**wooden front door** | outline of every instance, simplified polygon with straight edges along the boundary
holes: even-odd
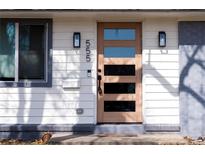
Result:
[[[97,42],[98,50],[98,106],[97,117],[98,123],[138,123],[142,122],[141,90],[142,90],[141,80],[142,72],[142,66],[141,61],[142,57],[141,46],[141,23],[119,23],[114,22],[110,23],[98,23],[98,32],[97,34],[98,38]]]

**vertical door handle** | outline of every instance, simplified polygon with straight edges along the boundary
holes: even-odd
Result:
[[[100,75],[97,76],[98,82],[98,91],[100,95],[102,95],[102,91],[101,84],[102,76]]]

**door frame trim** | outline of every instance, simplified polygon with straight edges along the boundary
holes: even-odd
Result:
[[[133,28],[137,29],[136,32],[136,40],[134,41],[128,41],[134,43],[135,42],[134,46],[136,46],[136,58],[135,56],[136,62],[136,68],[140,68],[141,69],[136,69],[136,91],[138,91],[136,94],[136,98],[140,98],[139,99],[136,103],[136,120],[137,118],[136,123],[141,123],[143,122],[142,115],[142,23],[140,22],[97,22],[97,73],[98,75],[99,64],[103,65],[102,61],[100,64],[100,59],[104,58],[99,56],[103,56],[103,49],[104,45],[106,45],[110,43],[108,42],[112,42],[114,46],[118,45],[120,43],[119,42],[123,43],[120,45],[125,45],[126,47],[126,41],[110,41],[107,42],[103,40],[103,30],[105,27],[112,28]],[[99,105],[100,100],[98,90],[97,88],[97,123],[119,123],[117,122],[102,122],[103,116],[102,107],[103,109],[103,105],[101,102]],[[97,87],[99,81],[97,79]],[[103,71],[104,70],[101,70],[101,74]],[[123,124],[126,123],[128,122],[123,122]],[[104,92],[103,88],[102,89]]]

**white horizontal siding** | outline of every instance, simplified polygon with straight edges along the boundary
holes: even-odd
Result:
[[[161,116],[146,116],[145,120],[144,118],[144,123],[147,124],[153,124],[158,125],[163,124],[168,125],[179,124],[179,115],[174,116],[174,115],[169,116],[163,115],[159,115]]]
[[[162,100],[160,101],[155,101],[151,100],[153,101],[146,101],[146,107],[147,105],[146,109],[150,109],[161,108],[165,109],[164,108],[166,109],[169,108],[179,108],[179,103],[176,101],[171,101],[167,100],[163,101]]]
[[[52,54],[53,52],[52,88],[0,88],[0,124],[73,124],[92,123],[96,123],[96,52],[96,40],[97,26],[95,21],[88,20],[80,21],[74,21],[72,20],[55,18],[53,21],[53,47]],[[80,82],[80,89],[63,89],[63,81],[70,78],[77,78]],[[73,32],[81,32],[81,48],[77,49],[73,49]],[[91,51],[91,62],[86,62],[86,45],[85,41],[89,38],[91,45],[90,47]],[[77,108],[83,108],[83,114],[80,115],[76,113]],[[92,70],[92,76],[87,78],[87,71],[88,69]]]
[[[95,98],[94,99],[95,95],[93,94],[50,94],[52,95],[46,94],[36,94],[33,93],[29,94],[0,94],[0,101],[11,101],[9,100],[16,101],[43,101],[41,102],[48,101],[60,101],[58,100],[67,101],[89,101],[93,102]]]
[[[145,46],[150,47],[156,47],[157,44],[158,46],[158,38],[147,38],[147,41],[143,43]],[[168,39],[167,40],[167,47],[176,47],[177,41],[175,38],[170,38]],[[166,37],[168,38],[168,36]]]
[[[179,83],[179,79],[177,78],[168,78],[168,77],[164,79],[165,78],[156,78],[152,77],[148,78],[148,76],[145,80],[146,84],[153,85],[169,84],[174,85],[178,85]]]
[[[59,63],[53,63],[53,70],[55,71],[70,70],[85,70],[90,69],[94,70],[97,68],[91,63],[83,62],[75,63],[71,63],[67,64],[66,62],[64,63],[65,62],[61,62]]]
[[[166,84],[160,83],[162,84],[154,84],[156,85],[150,84],[146,84],[146,88],[144,85],[144,92],[145,94],[149,92],[152,93],[150,92],[160,93],[164,94],[162,93],[178,93],[178,85],[172,84]],[[144,82],[146,82],[145,80],[147,79],[145,79]]]
[[[157,38],[158,33],[158,31],[166,31],[168,37],[170,33],[171,35],[172,33],[172,37],[170,38],[174,38],[177,36],[173,34],[176,34],[176,29],[177,27],[176,22],[177,24],[176,19],[159,19],[155,18],[157,19],[145,19],[144,22],[145,24],[143,26],[143,31],[145,31],[152,34],[157,34],[157,35],[152,35],[152,39],[153,37],[154,39],[154,36]],[[148,34],[143,34],[143,35],[148,37],[149,39],[151,36]]]
[[[58,55],[68,56],[71,55],[83,55],[84,57],[85,53],[86,52],[82,52],[82,50],[77,50],[79,49],[73,50],[66,49],[62,50],[56,49],[54,50],[53,51],[53,56]],[[94,55],[92,54],[96,54],[96,50],[91,50],[91,54]]]
[[[162,64],[162,62],[152,62],[146,61],[144,64],[144,69],[148,70],[151,69],[163,70],[164,69],[165,70],[176,69],[174,70],[179,69],[179,65],[178,61],[176,62],[170,62],[166,61],[168,62]]]
[[[172,54],[168,55],[170,54],[150,54],[152,55],[148,54],[145,54],[144,57],[146,59],[143,59],[147,62],[178,62],[178,54],[174,55]]]
[[[177,49],[178,50],[174,50],[166,49],[166,46],[164,50],[164,48],[154,49],[146,49],[148,50],[144,49],[143,48],[143,53],[146,54],[150,54],[151,52],[152,55],[157,54],[161,54],[159,55],[164,54],[170,54],[168,55],[174,54],[178,55],[179,53],[178,54],[179,50]],[[176,34],[175,32],[175,36],[176,38]],[[151,35],[150,33],[149,35]],[[158,35],[157,33],[156,35]],[[144,37],[145,39],[145,36]]]
[[[146,93],[146,96],[149,96],[145,98],[145,102],[146,100],[153,101],[151,100],[156,101],[160,100],[158,101],[165,100],[174,100],[178,101],[179,100],[178,96],[177,96],[171,92],[167,93],[162,93],[164,94],[160,93]]]
[[[51,88],[0,88],[0,94],[46,94],[44,95],[51,94],[66,94],[70,93],[81,92],[79,90],[75,91],[72,90],[72,91],[61,88],[63,87],[58,86],[54,86]],[[84,83],[82,85],[82,87],[87,87],[85,88],[89,89],[93,87],[95,86],[91,85],[83,85]],[[93,94],[93,92],[86,91],[88,92],[86,93],[90,92],[89,93]],[[85,81],[87,80],[89,79],[85,79]]]
[[[162,116],[160,115],[167,116],[178,116],[179,114],[179,108],[174,108],[168,107],[170,108],[153,108],[145,109],[145,111],[144,111],[147,117],[148,116]]]
[[[63,71],[53,71],[53,78],[87,78],[87,70],[65,70]],[[91,73],[91,77],[94,77],[95,79],[96,73],[96,72],[92,71]]]
[[[44,109],[54,109],[52,110],[59,109],[74,109],[78,108],[93,109],[94,107],[94,103],[93,105],[92,101],[85,101],[85,100],[80,102],[78,101],[47,101],[41,102],[43,101],[38,101],[32,102],[31,100],[27,101],[13,101],[9,100],[11,101],[0,101],[0,109],[4,109],[5,110],[5,108],[8,109],[19,109],[19,106],[22,112],[23,110],[21,109],[30,109],[31,105],[32,107],[32,109],[41,109],[43,104]],[[21,104],[21,106],[18,105]]]
[[[53,45],[54,49],[59,47],[60,48],[72,48],[73,46],[72,42],[74,41],[72,39],[66,40],[60,39],[62,40],[54,40]],[[95,49],[95,45],[93,44],[97,41],[93,40],[92,40],[88,38],[86,39],[89,39],[91,43],[91,44],[90,48],[93,49]],[[82,48],[85,49],[86,45],[86,44],[82,42],[84,42],[87,40],[80,40],[82,41],[81,48],[82,50]],[[72,43],[67,43],[70,42]]]
[[[143,71],[144,75],[148,76],[146,77],[152,77],[150,76],[158,78],[159,76],[159,78],[166,77],[179,77],[179,70],[174,70],[176,69],[170,70],[162,70],[156,69],[158,70],[154,69],[149,69],[151,70],[144,69]]]
[[[23,116],[28,117],[39,117],[40,114],[40,116],[49,117],[59,117],[57,116],[66,117],[73,117],[80,116],[78,117],[85,116],[94,116],[94,110],[92,109],[84,109],[84,111],[82,115],[78,114],[80,115],[77,114],[75,109],[63,108],[53,108],[45,109],[45,107],[42,113],[42,110],[37,108],[27,109],[22,109],[16,108],[18,109],[9,109],[11,110],[0,109],[0,117],[13,117],[20,116],[20,113],[23,113]]]
[[[165,124],[179,124],[179,98],[178,94],[179,76],[179,61],[178,38],[177,21],[174,19],[145,19],[143,23],[143,84],[143,106],[144,124],[154,124],[158,125]],[[158,48],[158,31],[166,31],[166,47],[162,48]]]
[[[72,21],[68,19],[61,19],[55,18],[53,26],[53,88],[0,88],[0,124],[67,124],[90,123],[96,123],[96,81],[96,52],[96,38],[97,32],[96,25],[96,21],[87,20],[77,21]],[[179,100],[178,93],[179,71],[179,59],[177,31],[177,24],[176,20],[148,19],[143,20],[143,104],[144,124],[179,124]],[[78,78],[80,81],[80,89],[63,89],[62,86],[63,81],[69,78]],[[73,49],[72,44],[72,34],[77,31],[81,32],[81,36],[82,40],[80,49]],[[167,46],[164,48],[158,48],[158,31],[165,31],[167,35]],[[91,41],[91,63],[86,63],[85,46],[85,40],[88,39]],[[83,108],[85,112],[81,115],[76,115],[76,108]],[[87,78],[87,69],[92,69],[92,74],[91,78]]]
[[[68,31],[67,33],[63,32],[53,32],[53,36],[55,39],[56,40],[68,40],[66,39],[72,40],[73,38],[73,32]],[[88,38],[92,39],[93,41],[96,37],[95,33],[91,32],[88,31],[88,32],[81,34],[81,39],[84,40]],[[81,29],[80,31],[82,31]]]
[[[1,110],[10,109],[19,109],[19,104],[21,104],[20,108],[22,113],[23,113],[23,110],[21,109],[30,109],[30,108],[32,104],[32,109],[38,109],[42,108],[43,105],[44,109],[53,109],[51,110],[58,109],[74,109],[78,108],[93,109],[94,107],[94,103],[93,105],[92,101],[80,101],[82,102],[76,101],[46,101],[42,103],[42,101],[35,101],[34,103],[30,101],[0,101],[0,108]],[[5,110],[8,111],[10,110]]]
[[[96,26],[93,21],[81,21],[83,22],[79,21],[65,21],[64,19],[61,21],[54,20],[55,22],[53,26],[54,29],[53,30],[54,33],[60,32],[62,33],[66,33],[67,35],[73,32],[77,31],[82,32],[82,31],[86,33],[92,33],[92,37],[89,39],[94,39],[95,37],[95,35],[93,35],[94,34],[96,34],[94,33],[98,31],[91,31],[96,29]],[[90,37],[89,35],[88,37]],[[83,37],[83,34],[82,35]],[[59,40],[59,37],[58,38]]]
[[[54,116],[48,117],[43,117],[42,119],[42,116],[36,117],[25,117],[27,116],[20,117],[16,116],[18,117],[1,117],[0,119],[0,123],[3,124],[40,124],[38,123],[43,124],[93,124],[93,120],[94,122],[95,120],[94,116],[90,116],[78,117],[80,116],[74,117],[69,116],[67,117],[63,116],[53,117]]]
[[[158,32],[155,28],[155,30],[153,29],[149,30],[151,29],[146,29],[147,32],[149,32],[142,35],[145,37],[151,39],[156,39],[158,36]],[[165,34],[171,39],[176,39],[176,31],[174,30],[175,31],[171,31],[171,27],[169,27],[168,33]],[[162,31],[162,27],[159,28],[161,29],[157,29],[160,31]],[[149,21],[146,21],[147,24]],[[146,26],[145,24],[144,26]],[[173,26],[175,26],[174,24]],[[166,26],[167,28],[167,25]]]
[[[86,56],[84,55],[66,55],[68,56],[60,55],[54,55],[53,58],[53,62],[56,63],[62,63],[60,62],[65,63],[79,63],[84,62],[85,64],[86,60]],[[93,55],[91,55],[91,61],[92,63],[95,59],[95,56]]]
[[[81,78],[80,81],[80,86],[83,86],[81,87],[85,86],[89,89],[94,86],[96,86],[96,79],[91,78],[89,79],[85,78]],[[60,86],[62,86],[63,82],[63,80],[59,78],[54,78],[53,81],[53,85]]]

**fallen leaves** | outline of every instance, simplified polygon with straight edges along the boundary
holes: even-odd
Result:
[[[36,140],[33,142],[31,143],[34,144],[38,144],[43,145],[44,144],[48,144],[48,143],[50,140],[52,136],[51,133],[46,133],[40,138],[42,139]]]
[[[43,145],[48,144],[52,136],[52,134],[50,133],[46,133],[44,134],[43,134],[41,138],[37,140],[33,141],[25,141],[18,139],[6,139],[0,140],[0,144],[5,145],[17,145],[21,144],[23,145],[27,144],[38,145]]]
[[[184,139],[187,140],[188,144],[193,145],[204,145],[205,143],[205,137],[203,137],[201,136],[196,139],[193,139],[193,138],[189,136],[185,136]]]

